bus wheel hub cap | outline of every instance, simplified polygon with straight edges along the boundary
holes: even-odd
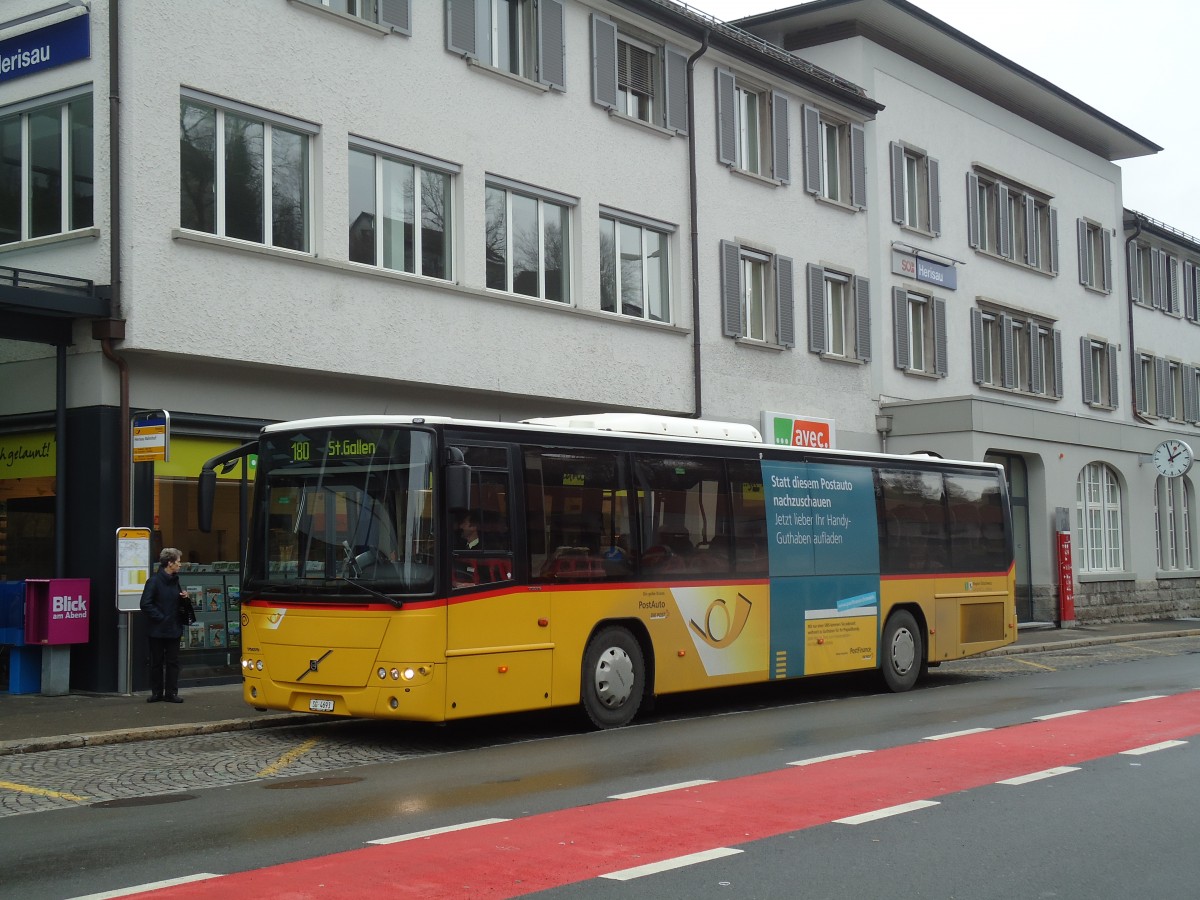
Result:
[[[597,697],[606,707],[617,708],[628,700],[632,691],[634,682],[633,664],[628,654],[620,648],[608,648],[601,656],[595,670],[595,686]]]

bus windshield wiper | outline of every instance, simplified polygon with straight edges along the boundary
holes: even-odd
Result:
[[[399,609],[403,607],[403,601],[397,598],[386,595],[348,577],[341,575],[340,580],[371,595],[379,598]]]

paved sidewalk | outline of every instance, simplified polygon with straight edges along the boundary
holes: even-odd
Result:
[[[134,695],[78,693],[56,697],[0,693],[0,755],[116,743],[193,734],[232,731],[320,721],[325,718],[305,713],[259,712],[243,703],[240,683],[181,689],[184,704],[146,703],[146,692]],[[1049,625],[1023,625],[1016,644],[992,652],[988,655],[1003,655],[1135,640],[1200,635],[1200,618],[1106,625],[1091,625],[1062,629]]]

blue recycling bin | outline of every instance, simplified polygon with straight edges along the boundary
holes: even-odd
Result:
[[[8,693],[19,694],[38,693],[41,687],[41,648],[37,646],[27,646],[25,642],[25,609],[26,583],[22,581],[0,582],[0,645],[9,647],[9,676]]]

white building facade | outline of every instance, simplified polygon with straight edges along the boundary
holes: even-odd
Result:
[[[72,653],[73,684],[108,691],[118,682],[112,534],[123,523],[150,526],[156,545],[182,548],[199,587],[227,595],[232,579],[204,580],[237,558],[239,472],[229,473],[215,535],[196,532],[192,482],[202,461],[251,437],[267,421],[339,413],[425,413],[508,420],[587,411],[637,411],[756,423],[772,410],[835,427],[838,446],[1005,462],[1018,500],[1025,620],[1056,618],[1055,511],[1066,510],[1075,538],[1078,618],[1169,616],[1187,608],[1197,594],[1193,473],[1158,483],[1147,456],[1166,437],[1196,441],[1196,343],[1186,311],[1135,303],[1138,354],[1178,364],[1178,411],[1135,411],[1125,231],[1118,160],[1159,148],[900,1],[821,2],[728,26],[666,0],[206,0],[202,2],[9,0],[0,27],[0,451],[12,464],[0,480],[5,579],[67,575],[93,579],[92,641]],[[130,419],[147,410],[170,413],[171,459],[131,464]],[[231,654],[205,634],[190,656],[195,673],[222,675]],[[1174,237],[1180,279],[1195,272],[1196,246]]]

